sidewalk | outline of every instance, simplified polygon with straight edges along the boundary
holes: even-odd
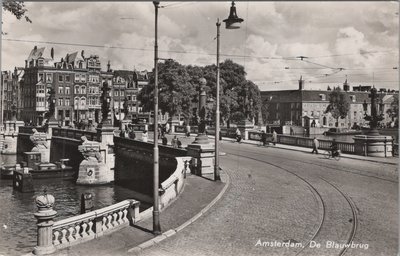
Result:
[[[386,158],[382,157],[378,157],[364,156],[348,154],[341,153],[341,157],[344,158],[354,159],[358,160],[375,162],[380,163],[395,165],[399,165],[399,158],[397,157],[391,157],[391,156]],[[242,140],[242,142],[241,143],[253,145],[256,145],[260,147],[271,147],[283,149],[296,151],[308,153],[311,153],[312,149],[310,148],[293,146],[289,145],[279,144],[278,143],[275,145],[271,144],[268,146],[262,146],[260,142],[258,141]],[[235,142],[236,140],[231,138],[227,138],[223,137],[222,140],[227,141]],[[322,152],[326,151],[321,149],[320,151]],[[215,138],[212,136],[208,136],[213,138]]]
[[[93,255],[99,256],[106,255],[133,255],[127,252],[139,250],[143,247],[149,246],[162,239],[174,234],[193,222],[205,212],[217,200],[221,197],[230,181],[225,173],[221,177],[224,182],[216,182],[197,176],[188,174],[184,189],[177,199],[164,209],[160,214],[160,222],[163,235],[155,237],[152,233],[152,216],[137,223],[133,226],[129,226],[110,234],[97,239],[58,251],[55,255],[67,255],[71,256],[86,255],[88,256]]]

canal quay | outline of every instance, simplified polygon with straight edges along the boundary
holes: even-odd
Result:
[[[277,255],[322,256],[359,256],[396,255],[399,251],[399,41],[399,3],[394,1],[349,2],[221,1],[212,2],[126,1],[34,1],[0,0],[0,215],[0,256],[110,256],[186,256]]]

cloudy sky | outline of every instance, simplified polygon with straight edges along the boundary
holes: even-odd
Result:
[[[244,66],[247,73],[247,78],[253,81],[263,90],[297,89],[297,81],[302,75],[307,89],[325,89],[328,85],[332,86],[342,84],[347,77],[350,85],[369,85],[373,83],[378,87],[398,89],[399,85],[398,71],[399,49],[399,27],[398,2],[249,2],[241,1],[236,3],[238,15],[245,20],[239,30],[227,30],[221,25],[221,61],[228,58]],[[85,50],[85,55],[96,54],[101,57],[103,68],[109,59],[113,69],[126,69],[151,70],[153,66],[154,28],[154,8],[152,2],[83,2],[27,2],[28,15],[34,23],[16,20],[13,16],[3,12],[3,30],[6,34],[2,40],[3,45],[1,54],[3,70],[11,70],[16,66],[22,66],[30,51],[34,46],[45,47],[48,55],[53,46],[57,61],[69,52]],[[171,58],[183,64],[208,65],[216,62],[216,20],[227,18],[231,2],[161,2],[159,12],[159,58]],[[301,60],[298,56],[309,57]]]

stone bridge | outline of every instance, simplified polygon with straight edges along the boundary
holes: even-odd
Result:
[[[100,153],[105,160],[107,167],[113,172],[113,179],[116,184],[131,188],[135,191],[150,196],[152,195],[153,160],[153,142],[144,142],[127,138],[122,138],[115,136],[111,127],[107,132],[100,128],[95,131],[86,131],[74,129],[68,129],[55,127],[51,127],[46,131],[49,148],[50,162],[55,162],[65,158],[70,159],[69,163],[74,169],[78,170],[80,164],[84,158],[81,152],[78,151],[78,146],[82,145],[82,137],[84,136],[90,141],[95,141],[101,144]],[[188,155],[187,149],[180,149],[159,145],[160,183],[168,179],[175,170],[177,165],[175,157],[184,157]],[[30,138],[33,133],[33,128],[40,132],[46,132],[42,127],[26,127],[22,126],[19,130],[18,134],[15,138],[17,147],[16,152],[21,155],[24,152],[31,151],[34,146]]]

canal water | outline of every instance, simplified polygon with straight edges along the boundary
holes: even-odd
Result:
[[[355,135],[341,135],[327,136],[320,134],[322,135],[310,135],[311,138],[315,137],[318,139],[329,140],[336,139],[336,141],[343,142],[350,142],[350,143],[354,142],[354,139],[353,139]],[[388,131],[379,131],[381,135],[392,136],[394,140],[394,141],[398,143],[398,140],[399,136],[398,131],[392,130]]]
[[[55,220],[62,219],[79,214],[80,210],[80,198],[82,193],[92,193],[94,205],[96,209],[111,205],[126,199],[133,199],[135,194],[132,190],[115,185],[97,186],[78,186],[72,181],[50,180],[34,180],[35,193],[23,193],[13,190],[12,185],[12,180],[8,180],[0,179],[0,256],[19,255],[31,252],[36,243],[36,220],[33,215],[37,210],[36,206],[34,202],[35,197],[43,193],[43,189],[46,188],[48,194],[52,194],[55,198],[55,203],[54,208],[58,214]],[[0,155],[0,165],[17,163],[17,157],[14,155]],[[150,206],[142,203],[141,203],[142,210]]]

